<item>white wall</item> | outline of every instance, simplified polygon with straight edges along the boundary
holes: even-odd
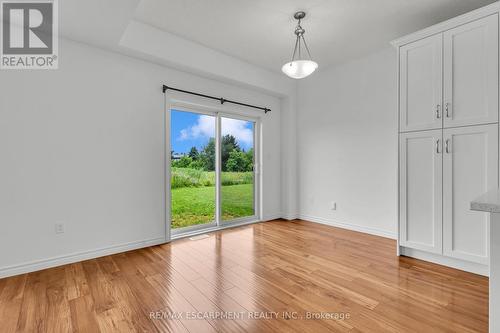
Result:
[[[53,71],[1,71],[0,79],[0,276],[24,270],[30,261],[32,270],[46,265],[48,259],[59,258],[59,263],[73,259],[64,256],[78,255],[82,258],[93,255],[86,252],[101,249],[118,250],[120,245],[142,245],[161,242],[165,234],[163,197],[164,147],[164,96],[160,89],[163,83],[270,107],[274,111],[263,117],[263,185],[263,218],[275,218],[281,215],[280,188],[281,124],[280,99],[262,93],[229,85],[62,39],[60,46],[60,69]],[[55,234],[54,223],[65,223],[65,234]],[[259,111],[244,110],[261,115]]]
[[[297,132],[298,136],[299,188],[300,216],[304,219],[337,225],[356,230],[392,237],[396,237],[397,219],[397,96],[396,51],[388,45],[386,49],[366,57],[323,72],[321,70],[299,83]],[[331,210],[331,201],[337,201],[337,211]]]
[[[295,88],[289,97],[282,99],[281,109],[283,114],[281,124],[281,148],[282,154],[281,158],[282,164],[281,178],[282,186],[281,190],[282,214],[282,218],[290,220],[296,219],[299,215],[298,198],[298,189],[297,142],[297,111],[298,106],[297,99],[297,92]]]

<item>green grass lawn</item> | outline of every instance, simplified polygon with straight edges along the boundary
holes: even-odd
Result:
[[[211,186],[205,187],[188,187],[174,188],[171,190],[172,198],[172,228],[177,228],[190,226],[200,224],[209,223],[215,219],[215,187]],[[222,206],[222,220],[226,221],[241,217],[254,215],[253,200],[253,184],[222,186],[221,192]]]

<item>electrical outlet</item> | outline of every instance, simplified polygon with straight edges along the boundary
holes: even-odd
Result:
[[[58,224],[55,224],[55,232],[56,234],[60,234],[64,233],[64,224],[60,223],[56,223]]]
[[[331,210],[337,210],[337,203],[333,201],[331,203]]]

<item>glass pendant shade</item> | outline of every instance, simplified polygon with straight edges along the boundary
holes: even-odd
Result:
[[[290,62],[286,63],[282,68],[283,73],[292,78],[297,79],[301,79],[306,77],[313,73],[318,67],[317,63],[311,60],[297,60]]]

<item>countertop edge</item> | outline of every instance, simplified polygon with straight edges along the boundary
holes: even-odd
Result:
[[[476,211],[482,211],[492,213],[500,213],[500,189],[495,189],[484,194],[472,201],[470,205],[470,209]]]

